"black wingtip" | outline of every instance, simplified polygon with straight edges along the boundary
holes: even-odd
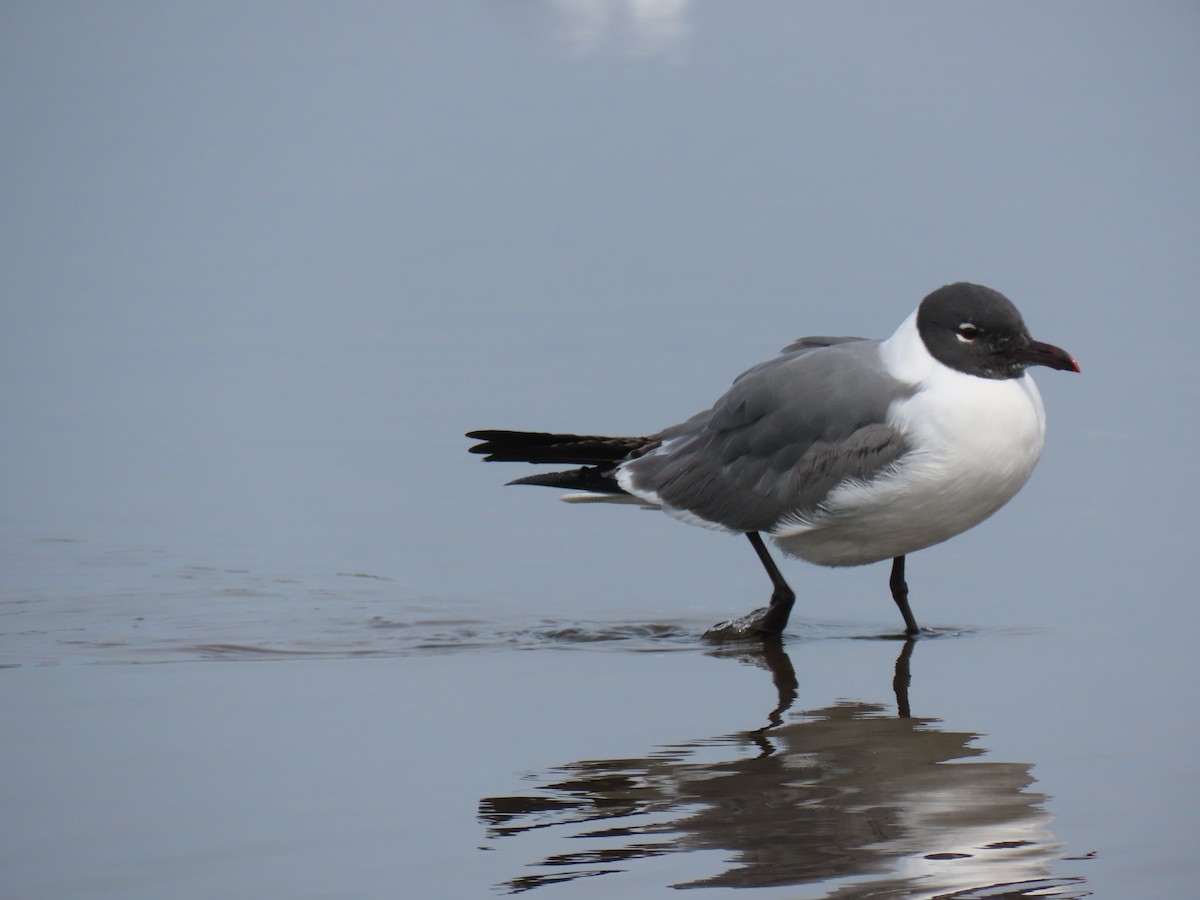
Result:
[[[535,485],[583,491],[588,493],[616,495],[627,493],[617,483],[611,471],[598,466],[589,466],[570,470],[542,473],[511,480],[506,485]]]

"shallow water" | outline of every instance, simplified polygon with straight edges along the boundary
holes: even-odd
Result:
[[[0,752],[6,807],[3,865],[13,896],[231,896],[245,890],[303,896],[390,896],[398,883],[424,897],[543,891],[651,897],[669,886],[694,890],[747,887],[778,897],[1080,897],[1100,894],[1166,896],[1191,879],[1189,823],[1194,813],[1181,782],[1193,766],[1191,750],[1156,738],[1193,725],[1128,697],[1140,689],[1137,673],[1115,659],[1096,665],[1097,632],[943,627],[913,642],[888,628],[800,619],[779,645],[704,643],[705,621],[503,620],[479,603],[411,604],[387,578],[347,572],[323,580],[164,564],[164,553],[98,554],[83,541],[37,544],[59,570],[107,571],[110,586],[142,579],[171,588],[84,592],[4,604],[5,672],[0,689],[9,737]],[[1173,652],[1161,633],[1152,639],[1160,655]],[[99,562],[119,555],[118,579]]]
[[[661,896],[668,889],[787,898],[1185,897],[1194,892],[1200,787],[1194,552],[1200,386],[1189,324],[1200,273],[1196,11],[1186,4],[875,7],[841,4],[532,2],[269,8],[26,5],[7,16],[0,97],[5,112],[0,443],[0,895],[15,897]],[[931,288],[965,277],[1010,294],[1038,338],[1067,347],[1083,373],[1037,372],[1049,419],[1048,448],[1030,485],[989,523],[907,561],[913,609],[930,634],[905,643],[882,565],[833,572],[782,560],[799,606],[780,646],[705,643],[705,630],[765,603],[769,587],[747,543],[639,510],[562,505],[548,489],[503,488],[523,467],[481,464],[462,433],[485,426],[647,434],[705,407],[736,374],[802,334],[888,335]]]
[[[1087,852],[1073,857],[1055,831],[1031,762],[995,759],[981,736],[924,713],[927,658],[955,642],[1000,649],[1020,635],[949,634],[914,641],[886,640],[842,626],[808,627],[784,644],[705,647],[695,623],[620,625],[540,621],[517,630],[481,620],[423,618],[416,609],[402,623],[383,620],[360,598],[324,594],[355,611],[339,628],[323,626],[316,606],[300,614],[323,641],[277,639],[261,643],[218,643],[221,633],[253,633],[247,621],[219,628],[199,620],[132,636],[44,637],[39,665],[19,660],[0,685],[12,736],[3,753],[8,807],[25,811],[6,826],[6,872],[16,895],[156,896],[169,889],[190,896],[224,895],[251,885],[309,896],[387,894],[398,880],[423,896],[517,892],[546,887],[653,895],[663,886],[788,888],[782,896],[967,896],[1022,896],[999,885],[1085,897]],[[44,665],[55,642],[61,664]]]

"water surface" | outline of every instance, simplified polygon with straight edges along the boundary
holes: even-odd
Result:
[[[14,6],[6,16],[0,99],[4,115],[0,452],[0,804],[0,894],[39,897],[660,896],[669,889],[775,897],[1181,897],[1194,890],[1200,793],[1194,552],[1200,386],[1190,325],[1200,273],[1200,109],[1194,101],[1200,16],[1189,3],[888,4],[472,1],[458,4],[183,8],[129,4]],[[523,471],[470,458],[463,432],[486,426],[646,434],[705,408],[738,373],[803,334],[888,335],[931,289],[960,278],[990,284],[1015,300],[1036,336],[1069,349],[1083,374],[1036,373],[1049,415],[1048,449],[1028,488],[987,524],[908,560],[914,613],[935,635],[906,647],[881,565],[837,572],[782,562],[800,601],[781,648],[709,647],[702,632],[765,602],[769,588],[746,543],[634,509],[567,506],[547,490],[502,487]]]

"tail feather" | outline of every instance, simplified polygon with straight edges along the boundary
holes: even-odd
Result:
[[[583,467],[562,471],[543,473],[516,479],[508,484],[539,485],[576,490],[603,495],[620,495],[625,493],[617,483],[615,476],[617,464],[632,455],[637,455],[656,445],[656,439],[644,437],[612,437],[498,430],[469,431],[466,436],[483,442],[469,448],[471,453],[485,454],[485,461],[508,461],[538,463],[583,463]]]
[[[471,453],[486,454],[485,461],[514,461],[534,463],[581,463],[599,465],[619,462],[652,442],[648,437],[610,437],[499,430],[470,431],[466,436],[483,442],[470,448]]]

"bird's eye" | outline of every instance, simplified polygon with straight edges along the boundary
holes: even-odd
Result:
[[[969,322],[962,322],[958,327],[956,331],[956,336],[960,342],[968,344],[972,343],[978,338],[980,331],[975,325]]]

